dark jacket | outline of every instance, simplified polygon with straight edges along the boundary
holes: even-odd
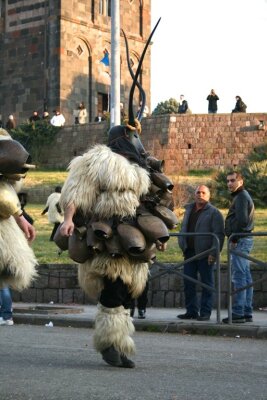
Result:
[[[247,108],[246,104],[241,100],[243,99],[238,99],[236,103],[235,107],[232,111],[232,113],[237,113],[241,112],[246,113],[246,108]]]
[[[220,98],[216,95],[208,95],[207,99],[208,101],[208,111],[217,111],[217,102],[219,99]]]
[[[248,192],[243,188],[239,188],[236,192],[232,193],[233,200],[226,217],[225,224],[225,232],[227,237],[234,233],[244,233],[251,232],[254,228],[254,204],[252,199]],[[234,241],[239,238],[235,237]]]
[[[15,121],[13,120],[8,119],[7,123],[6,124],[6,129],[8,130],[15,129],[16,127]]]
[[[185,100],[183,100],[181,104],[180,102],[178,108],[178,112],[179,114],[183,113],[186,113],[188,108],[188,102]]]
[[[195,233],[205,233],[207,232],[216,234],[218,236],[220,243],[220,249],[221,251],[223,246],[224,240],[224,222],[223,217],[220,211],[210,203],[207,203],[204,207],[200,214],[195,227]],[[215,245],[216,241],[212,236],[195,236],[194,241],[194,245],[195,253],[198,254],[210,248]],[[185,205],[185,212],[182,224],[180,233],[188,233],[187,228],[190,214],[193,209],[195,205],[195,202]],[[187,249],[187,236],[178,236],[178,242],[180,247],[184,254]],[[211,255],[215,256],[216,252],[214,250]]]

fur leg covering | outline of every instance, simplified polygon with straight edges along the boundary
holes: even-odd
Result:
[[[95,349],[99,352],[101,352],[113,345],[116,350],[121,354],[127,356],[133,354],[135,351],[135,346],[133,340],[130,335],[134,333],[135,328],[130,317],[130,311],[121,306],[114,308],[108,308],[103,306],[99,304],[95,322],[95,328],[94,343]]]
[[[148,263],[135,263],[124,257],[112,259],[109,255],[104,254],[100,254],[82,264],[79,265],[78,272],[78,279],[81,287],[90,298],[97,298],[103,288],[103,279],[105,276],[114,281],[119,277],[128,287],[132,297],[137,298],[143,291],[147,281],[149,272]]]
[[[9,219],[0,220],[0,287],[8,286],[16,290],[20,291],[30,286],[31,281],[37,276],[36,267],[37,261],[32,250],[29,246],[24,234],[15,221],[13,217],[7,218]]]

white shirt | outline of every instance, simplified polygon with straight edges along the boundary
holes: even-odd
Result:
[[[64,126],[65,122],[65,119],[63,115],[61,114],[57,115],[54,115],[50,121],[50,123],[54,126],[61,127],[59,126]]]

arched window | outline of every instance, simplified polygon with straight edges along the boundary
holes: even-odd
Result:
[[[99,14],[106,16],[111,16],[111,0],[100,0],[99,3]]]

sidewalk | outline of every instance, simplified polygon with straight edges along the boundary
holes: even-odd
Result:
[[[239,337],[267,338],[267,309],[260,311],[258,310],[254,312],[253,317],[254,321],[252,323],[230,324],[217,323],[217,317],[216,310],[213,312],[210,321],[195,321],[197,320],[184,321],[177,318],[177,315],[185,312],[185,309],[165,308],[147,308],[146,319],[141,320],[137,318],[137,309],[135,315],[134,324],[137,331],[146,331],[151,332],[193,334],[221,335]],[[71,304],[69,305],[57,304],[13,303],[13,315],[15,324],[21,324],[44,325],[51,323],[55,326],[87,328],[93,328],[95,315],[97,311],[97,306],[93,305],[83,305]],[[221,310],[221,319],[227,316],[227,310]]]

